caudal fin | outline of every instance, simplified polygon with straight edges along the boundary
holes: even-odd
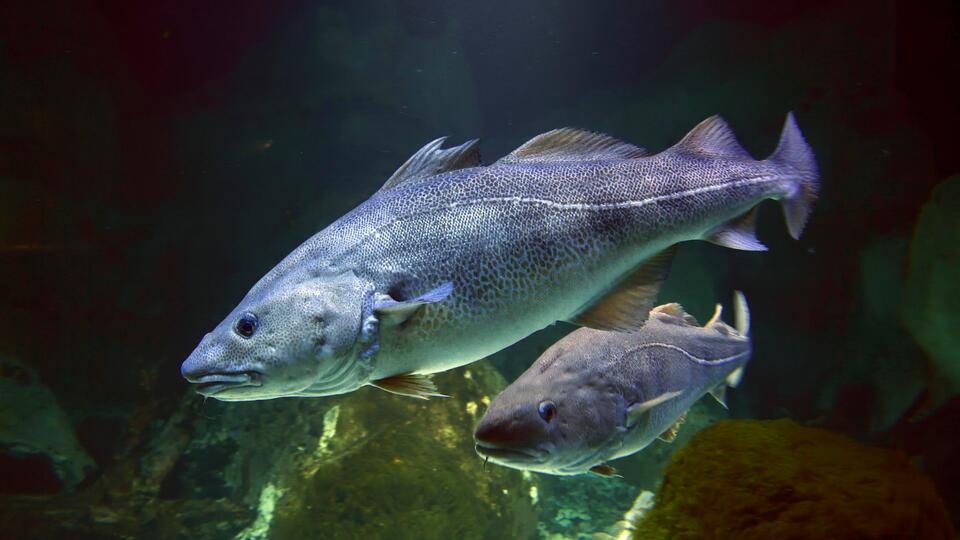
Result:
[[[819,178],[816,161],[812,149],[805,141],[792,112],[787,115],[777,149],[766,159],[781,168],[784,175],[796,177],[797,181],[793,190],[781,199],[789,232],[794,239],[799,239],[819,190]]]
[[[750,311],[745,296],[741,291],[737,290],[734,294],[734,313],[736,330],[738,334],[744,337],[749,337],[750,331]],[[742,365],[730,373],[725,380],[726,386],[737,387],[741,382],[743,375],[743,367]]]

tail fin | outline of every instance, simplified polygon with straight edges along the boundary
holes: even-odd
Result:
[[[737,290],[734,294],[734,312],[736,332],[744,337],[749,337],[750,329],[750,311],[745,296],[741,291]],[[726,386],[737,387],[740,383],[742,379],[744,366],[742,365],[729,374],[725,380]]]
[[[792,112],[787,115],[777,149],[766,159],[783,168],[786,174],[797,176],[799,181],[794,190],[781,200],[790,235],[795,239],[799,239],[819,190],[819,178],[816,161],[812,149],[806,142],[796,123]]]
[[[745,296],[741,291],[737,290],[734,294],[735,327],[737,331],[741,336],[745,337],[749,336],[750,328],[750,311]]]

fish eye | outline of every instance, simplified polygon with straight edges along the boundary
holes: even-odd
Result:
[[[253,313],[245,312],[239,318],[235,326],[235,331],[241,336],[245,338],[250,338],[256,331],[258,327],[258,322],[257,318]]]
[[[541,417],[548,423],[552,420],[556,413],[556,405],[551,401],[547,400],[540,403],[538,407],[538,411]]]

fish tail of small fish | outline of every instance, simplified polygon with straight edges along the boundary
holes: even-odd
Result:
[[[787,116],[777,148],[767,159],[781,170],[785,176],[796,178],[796,181],[781,200],[789,232],[794,239],[799,239],[808,219],[813,204],[817,198],[820,185],[818,169],[813,151],[804,138],[791,111]]]
[[[745,296],[742,291],[738,290],[734,292],[734,308],[735,328],[739,336],[748,337],[750,329],[750,311]]]
[[[738,334],[749,339],[750,325],[750,311],[745,296],[740,290],[734,291],[734,310],[735,328]],[[721,384],[721,388],[725,386],[736,387],[740,384],[744,371],[744,365],[741,365],[732,371],[725,379],[724,384]],[[723,389],[721,389],[719,398],[722,404]]]

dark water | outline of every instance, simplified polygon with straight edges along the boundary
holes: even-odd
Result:
[[[830,467],[801,475],[823,499],[852,510],[839,521],[877,524],[870,533],[808,518],[785,522],[777,512],[758,511],[752,524],[778,523],[777,536],[840,538],[948,538],[960,515],[959,421],[960,279],[960,155],[957,151],[958,7],[951,2],[436,2],[365,0],[357,2],[36,2],[0,7],[0,538],[572,538],[621,534],[617,524],[642,489],[658,493],[666,505],[665,463],[700,429],[723,419],[791,419],[799,425],[832,431],[895,456],[848,482]],[[486,360],[437,377],[451,399],[421,403],[366,388],[344,397],[238,403],[202,402],[180,377],[179,364],[263,274],[305,239],[366,199],[417,147],[443,134],[456,144],[477,136],[489,163],[541,132],[566,125],[604,132],[656,151],[668,148],[701,119],[720,113],[753,156],[766,156],[776,144],[784,113],[793,110],[818,159],[824,187],[803,239],[791,240],[773,203],[761,207],[759,234],[769,253],[735,252],[697,241],[682,245],[660,300],[681,302],[702,320],[735,289],[745,290],[753,308],[755,353],[743,384],[729,395],[729,412],[709,402],[696,405],[678,439],[616,462],[623,479],[547,477],[484,464],[473,452],[471,431],[489,399],[572,326],[556,325]],[[717,482],[753,476],[736,454],[774,446],[744,435],[738,451],[704,439],[698,459],[718,462]],[[665,537],[765,538],[775,529],[753,528],[753,536],[713,522],[693,533],[667,527]],[[816,459],[784,450],[747,461],[815,463]],[[791,504],[756,487],[749,508]],[[868,463],[823,445],[824,463]],[[904,486],[898,468],[921,487],[878,493],[878,486]],[[788,501],[802,501],[808,492],[793,479]],[[705,492],[693,484],[675,500]],[[683,524],[707,517],[678,513]],[[892,526],[894,508],[909,516]]]

